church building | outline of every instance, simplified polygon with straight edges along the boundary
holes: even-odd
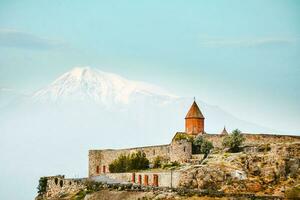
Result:
[[[187,162],[191,159],[192,155],[192,143],[187,140],[176,140],[177,136],[180,135],[184,137],[186,135],[188,136],[207,135],[205,132],[205,119],[195,100],[194,101],[185,118],[185,132],[177,132],[173,138],[170,144],[165,145],[161,145],[141,147],[125,149],[121,149],[113,150],[109,149],[99,150],[89,150],[89,176],[95,176],[99,175],[103,173],[109,173],[109,164],[111,163],[122,154],[126,154],[127,155],[134,152],[141,151],[145,153],[150,162],[151,162],[158,156],[162,158],[171,162],[177,162],[182,163]]]

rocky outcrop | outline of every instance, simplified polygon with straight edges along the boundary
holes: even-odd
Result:
[[[154,173],[160,177],[160,183],[159,187],[150,184],[144,185],[137,182],[132,183],[132,173],[127,173],[126,183],[122,182],[110,182],[99,178],[93,179],[67,179],[63,176],[57,176],[47,177],[47,186],[44,194],[39,196],[37,199],[81,199],[85,198],[85,200],[104,199],[105,194],[112,194],[111,198],[133,199],[141,197],[138,194],[146,195],[148,199],[186,199],[181,196],[193,196],[228,197],[232,199],[252,199],[257,196],[260,199],[284,199],[282,198],[297,199],[300,195],[300,142],[294,143],[266,144],[250,145],[244,146],[242,152],[236,153],[231,153],[223,152],[217,149],[210,154],[203,160],[201,156],[192,156],[191,160],[202,160],[183,165],[171,174],[171,171]],[[176,184],[163,187],[163,177],[169,176],[173,182],[176,178]],[[110,174],[112,179],[119,177],[125,174]],[[152,172],[140,172],[134,175],[144,175]],[[100,194],[104,194],[103,198],[98,198]],[[170,179],[165,179],[166,182],[170,182]]]
[[[208,189],[226,192],[229,193],[243,193],[247,192],[283,196],[286,190],[300,183],[300,143],[291,143],[287,144],[276,144],[252,147],[252,151],[247,150],[246,152],[234,153],[224,153],[212,154],[200,165],[191,167],[183,172],[180,182],[180,186],[186,188]]]

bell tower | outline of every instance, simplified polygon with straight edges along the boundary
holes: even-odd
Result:
[[[195,135],[202,134],[206,133],[204,131],[204,121],[205,119],[198,106],[194,98],[194,101],[187,114],[185,118],[185,132],[188,134]]]

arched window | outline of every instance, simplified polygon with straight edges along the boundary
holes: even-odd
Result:
[[[60,180],[60,187],[63,187],[63,180]]]
[[[186,147],[185,148],[184,146],[183,151],[186,152]]]
[[[57,186],[58,183],[58,178],[54,178],[56,179],[54,181]]]
[[[96,166],[96,173],[99,174],[100,170],[99,166]]]

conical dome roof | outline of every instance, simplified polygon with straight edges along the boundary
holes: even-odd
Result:
[[[228,133],[224,125],[224,128],[222,132],[221,131],[221,135],[228,135]]]
[[[185,119],[192,118],[197,118],[204,119],[204,117],[199,108],[196,102],[194,101],[187,114],[185,118]]]

